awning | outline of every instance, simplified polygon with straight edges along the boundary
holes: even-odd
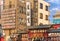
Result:
[[[46,31],[49,33],[60,33],[60,29],[51,29]]]
[[[33,29],[47,29],[51,27],[51,25],[42,25],[38,26],[32,26],[27,28],[30,29],[32,30]]]
[[[29,32],[23,31],[18,31],[19,34],[27,34]]]

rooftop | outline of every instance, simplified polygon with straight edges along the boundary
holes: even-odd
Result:
[[[56,16],[60,16],[60,9],[59,12],[58,10],[54,16],[55,17]]]

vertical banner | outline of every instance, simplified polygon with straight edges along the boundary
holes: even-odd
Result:
[[[26,16],[27,22],[27,26],[31,26],[31,9],[30,2],[28,0],[26,3]]]

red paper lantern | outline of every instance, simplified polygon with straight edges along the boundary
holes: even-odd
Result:
[[[4,41],[4,37],[0,37],[0,41]]]

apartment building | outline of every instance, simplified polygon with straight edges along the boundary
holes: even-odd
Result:
[[[6,37],[12,35],[10,34],[15,33],[20,30],[21,31],[26,30],[26,28],[28,28],[30,26],[36,26],[40,25],[49,24],[48,16],[50,15],[49,12],[49,11],[48,9],[50,5],[46,2],[43,0],[4,0],[3,2],[3,6],[2,19],[2,24],[4,31],[6,35]]]
[[[22,26],[20,26],[21,28],[24,24],[25,26],[23,27],[29,26],[35,26],[43,24],[49,24],[49,21],[48,16],[50,15],[48,9],[50,5],[46,2],[42,0],[31,0],[33,1],[29,0],[31,1],[26,0],[28,1],[24,0],[21,2],[23,3],[19,2],[20,4],[20,6],[21,10],[20,8],[19,21],[22,23],[18,23]],[[23,5],[24,5],[24,6],[23,7]]]

